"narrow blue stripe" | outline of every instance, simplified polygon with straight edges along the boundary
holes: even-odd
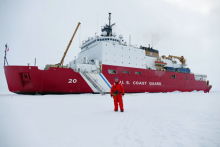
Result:
[[[109,87],[110,89],[111,87],[101,74],[102,73],[99,74]]]

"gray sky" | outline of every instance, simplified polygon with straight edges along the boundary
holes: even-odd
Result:
[[[34,66],[34,58],[37,58],[37,65],[43,67],[47,64],[56,64],[60,61],[68,43],[79,21],[82,24],[73,41],[65,60],[65,64],[74,59],[79,51],[79,41],[82,41],[88,37],[94,36],[98,29],[98,35],[101,31],[101,26],[108,22],[108,12],[112,12],[112,23],[117,23],[113,30],[117,35],[122,34],[127,42],[130,34],[131,36],[131,44],[146,45],[153,42],[154,47],[160,51],[160,55],[174,55],[179,56],[183,55],[187,59],[187,63],[192,72],[196,73],[207,74],[214,91],[220,90],[220,78],[219,80],[220,71],[218,63],[220,62],[219,54],[220,40],[220,1],[218,0],[134,0],[114,0],[108,1],[98,0],[90,1],[80,0],[61,1],[53,0],[49,1],[45,0],[25,0],[11,1],[10,0],[1,2],[0,9],[0,21],[0,58],[2,59],[0,71],[0,93],[6,93],[8,90],[3,68],[4,46],[7,42],[11,51],[8,52],[8,61],[10,65],[27,65],[27,62]]]

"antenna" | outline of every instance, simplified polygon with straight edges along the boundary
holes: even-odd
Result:
[[[145,44],[147,48],[147,34],[145,37]]]
[[[80,31],[79,29],[80,32],[79,33],[79,45],[80,47],[81,39],[81,24],[79,27]]]
[[[98,32],[98,10],[97,12],[97,34]]]
[[[129,35],[129,46],[131,46],[131,35]]]
[[[153,49],[153,35],[151,35],[152,47]]]
[[[8,47],[7,43],[5,46],[5,50],[4,63],[4,67],[6,62],[8,66],[8,62],[6,57],[8,48]]]
[[[111,26],[111,13],[109,13],[109,26]]]

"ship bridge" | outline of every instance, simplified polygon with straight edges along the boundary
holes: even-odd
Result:
[[[103,37],[95,36],[97,37],[92,38],[94,37],[90,38],[84,42],[82,44],[80,47],[82,49],[89,48],[89,46],[94,44],[100,41],[101,42],[102,41],[106,41],[119,44],[120,43],[121,45],[121,40],[114,37]]]

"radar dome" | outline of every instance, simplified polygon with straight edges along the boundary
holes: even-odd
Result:
[[[112,35],[114,37],[116,37],[117,36],[115,32],[113,32]]]
[[[103,36],[106,36],[107,34],[107,32],[105,31],[104,32],[103,31],[101,35]]]
[[[119,38],[122,39],[123,37],[122,33],[121,35],[120,33]]]

